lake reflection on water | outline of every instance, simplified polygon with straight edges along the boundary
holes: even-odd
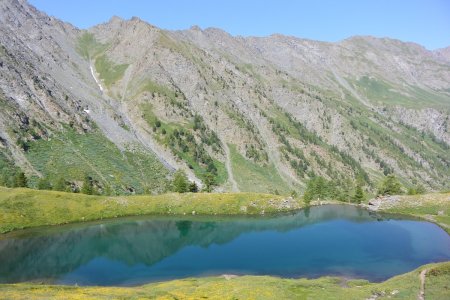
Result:
[[[0,238],[0,283],[31,281],[65,284],[92,285],[134,285],[154,281],[197,276],[228,274],[274,275],[284,277],[316,277],[324,275],[334,275],[363,278],[378,281],[406,272],[426,263],[450,260],[450,237],[444,230],[429,222],[381,217],[357,207],[340,205],[328,205],[304,210],[288,215],[238,218],[188,217],[144,217],[53,228],[42,228],[12,233]]]

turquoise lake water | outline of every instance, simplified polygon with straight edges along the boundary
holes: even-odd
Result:
[[[411,270],[426,263],[450,260],[450,235],[434,224],[422,221],[402,219],[392,216],[376,214],[353,206],[328,205],[307,209],[288,215],[230,218],[214,217],[143,217],[48,228],[42,228],[11,233],[0,238],[0,282],[7,283],[27,281],[60,284],[97,285],[136,285],[150,282],[196,276],[231,274],[271,275],[292,278],[304,277],[313,278],[325,275],[332,275],[380,281]]]

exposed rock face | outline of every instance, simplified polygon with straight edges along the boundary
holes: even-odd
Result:
[[[52,171],[48,161],[37,160],[33,152],[38,143],[51,142],[72,130],[81,135],[100,133],[123,153],[136,151],[155,157],[166,170],[184,168],[192,180],[204,181],[206,172],[212,173],[221,190],[250,190],[244,183],[246,175],[236,166],[237,156],[243,156],[256,171],[255,179],[267,168],[285,184],[280,190],[299,189],[314,174],[333,179],[351,180],[363,174],[372,185],[382,173],[394,171],[407,182],[418,181],[433,189],[441,188],[450,182],[450,61],[448,48],[432,52],[416,44],[370,37],[353,37],[337,43],[326,43],[279,35],[261,38],[251,37],[234,37],[219,29],[210,28],[203,30],[195,26],[185,31],[164,31],[136,18],[129,20],[114,17],[108,22],[84,31],[39,12],[24,1],[6,0],[0,3],[0,136],[4,158],[10,160],[31,175],[45,176]],[[109,167],[111,174],[105,174],[102,168],[92,165],[87,170],[106,186],[112,172],[117,180],[123,175],[116,165]],[[255,190],[271,191],[264,182],[276,180],[263,175]],[[77,153],[89,160],[91,156],[88,148],[77,148]],[[141,168],[136,165],[132,171],[139,173]]]

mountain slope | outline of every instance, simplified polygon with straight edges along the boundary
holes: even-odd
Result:
[[[395,40],[369,37],[355,37],[336,43],[325,43],[278,35],[261,38],[251,37],[234,37],[218,29],[201,30],[197,27],[181,31],[164,31],[136,18],[125,20],[114,17],[108,22],[83,31],[47,16],[22,1],[8,0],[0,3],[0,54],[2,71],[0,77],[0,129],[2,160],[12,174],[18,167],[26,171],[34,184],[41,175],[55,180],[63,174],[76,187],[87,173],[102,190],[110,190],[117,193],[150,191],[159,192],[167,188],[166,178],[174,169],[184,168],[192,180],[199,182],[213,178],[219,190],[282,192],[302,189],[309,178],[320,175],[350,188],[358,177],[370,191],[384,174],[395,172],[405,184],[424,184],[429,189],[441,189],[450,183],[450,62],[446,51],[429,51],[419,45]]]

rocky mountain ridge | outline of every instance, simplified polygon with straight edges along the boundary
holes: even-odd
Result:
[[[180,31],[162,30],[135,17],[127,21],[115,16],[108,22],[84,31],[40,12],[23,0],[4,0],[0,4],[0,121],[1,161],[7,176],[19,168],[28,173],[32,186],[43,175],[54,181],[63,175],[71,185],[79,185],[86,173],[101,190],[110,190],[116,193],[160,192],[166,189],[172,171],[181,168],[199,184],[212,180],[218,191],[245,191],[286,192],[303,189],[308,179],[319,175],[340,185],[350,186],[359,179],[369,192],[385,173],[395,172],[405,184],[424,184],[429,190],[443,189],[450,181],[450,61],[447,49],[430,51],[419,45],[385,38],[353,37],[337,43],[320,42],[279,35],[264,37],[234,37],[219,29],[194,27]]]

